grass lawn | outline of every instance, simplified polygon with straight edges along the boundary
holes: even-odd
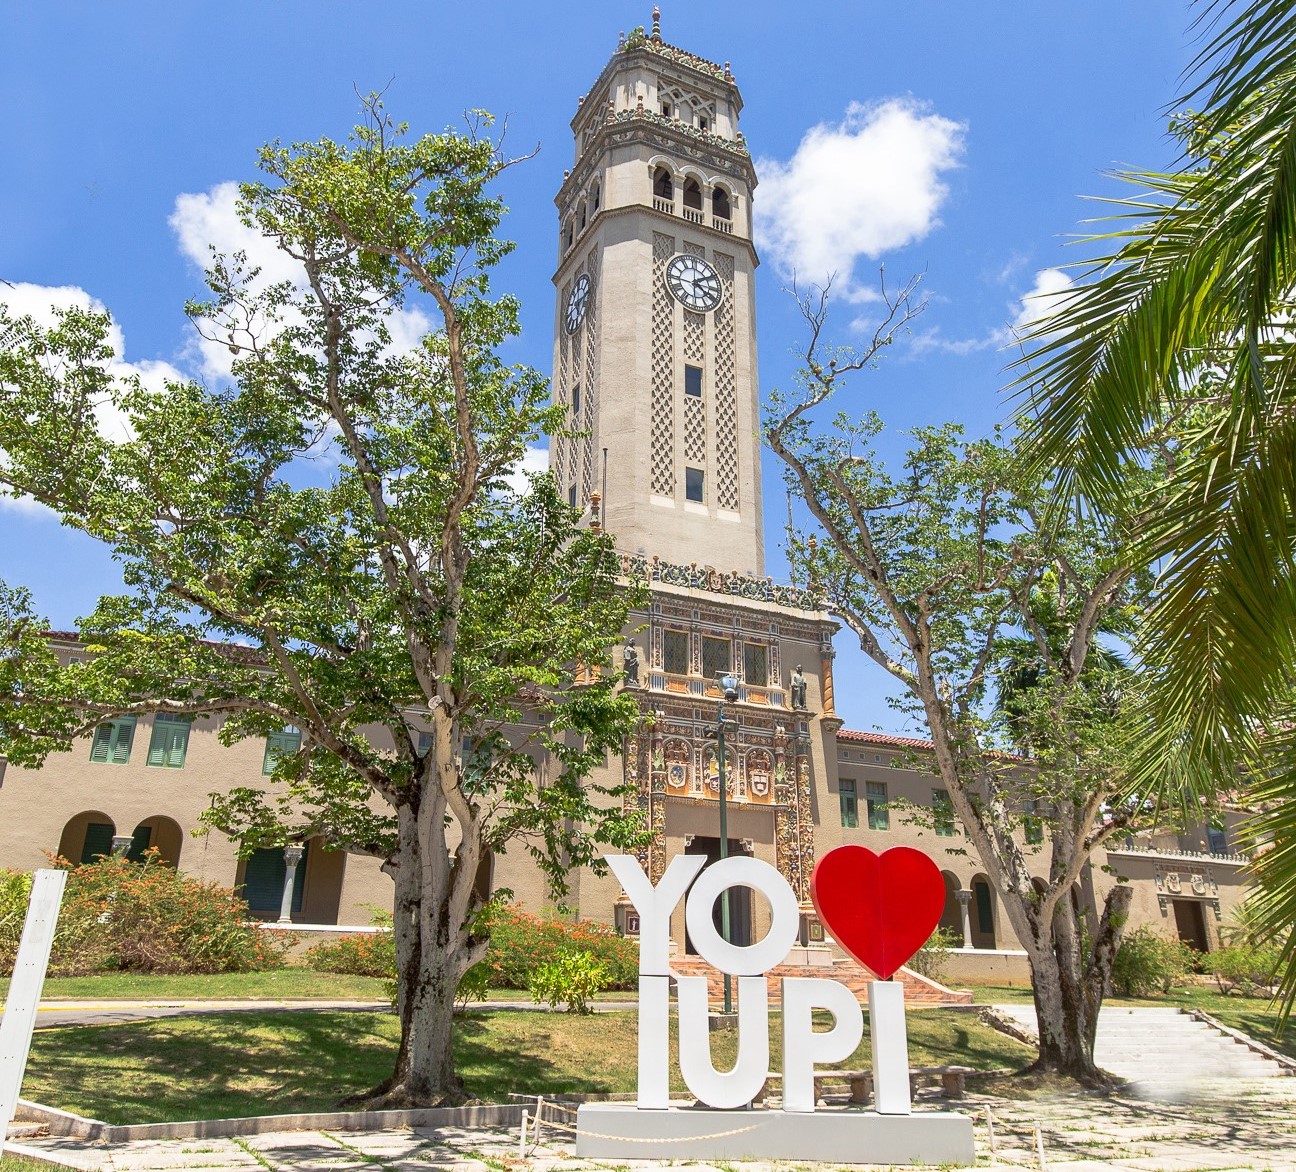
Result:
[[[45,1162],[30,1160],[22,1157],[6,1155],[0,1158],[0,1172],[49,1172],[57,1166]]]
[[[287,1000],[384,1000],[382,979],[320,972],[301,968],[286,968],[270,971],[197,975],[173,975],[109,973],[83,977],[51,977],[46,980],[43,993],[44,999],[143,1000],[147,999],[200,1000],[282,999]],[[0,998],[7,995],[9,980],[0,978]]]
[[[1112,997],[1105,999],[1104,1004],[1115,1006],[1155,1006],[1202,1010],[1229,1027],[1242,1031],[1287,1055],[1296,1058],[1296,1019],[1281,1035],[1277,1031],[1278,1016],[1275,1009],[1264,999],[1221,995],[1213,984],[1179,988],[1166,995],[1143,999]],[[972,988],[977,1003],[1031,1003],[1032,997],[1030,988],[989,985],[962,985]]]
[[[259,1013],[150,1021],[121,1026],[46,1030],[35,1034],[23,1097],[115,1123],[137,1123],[334,1109],[341,1098],[374,1086],[391,1071],[399,1027],[392,1015],[324,1011],[308,1013]],[[486,1101],[505,1100],[508,1093],[629,1092],[636,1078],[636,1013],[615,1010],[584,1017],[524,1011],[467,1013],[459,1019],[455,1040],[456,1064],[469,1092]],[[961,1012],[927,1012],[909,1017],[910,1058],[914,1065],[959,1064],[982,1068],[1024,1065],[1032,1052]],[[721,1070],[733,1066],[736,1034],[712,1034],[714,1061]],[[861,1047],[843,1067],[871,1066],[867,1031]],[[771,1066],[781,1066],[777,1017],[771,1018]],[[684,1090],[676,1068],[672,1076],[676,1089]]]

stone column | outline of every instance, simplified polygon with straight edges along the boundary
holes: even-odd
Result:
[[[284,884],[281,902],[280,914],[278,918],[278,923],[291,923],[293,894],[298,867],[303,857],[305,847],[301,844],[293,844],[284,848],[284,857],[286,868]]]
[[[973,948],[970,914],[970,904],[972,897],[972,891],[962,889],[955,892],[956,897],[960,906],[964,947]]]

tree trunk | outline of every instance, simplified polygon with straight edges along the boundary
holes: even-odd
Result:
[[[1076,923],[1069,893],[1061,896],[1047,930],[1043,924],[1031,924],[1037,929],[1033,939],[1027,941],[1038,1027],[1039,1053],[1030,1070],[1039,1073],[1053,1073],[1073,1078],[1087,1086],[1110,1087],[1113,1081],[1093,1060],[1099,1008],[1110,984],[1111,967],[1132,895],[1132,888],[1118,885],[1108,893],[1098,931],[1086,947]]]
[[[416,814],[406,807],[399,810],[399,843],[396,855],[385,867],[395,881],[393,930],[396,948],[396,1006],[401,1024],[401,1039],[394,1073],[379,1086],[349,1101],[366,1109],[395,1109],[453,1104],[463,1097],[462,1083],[455,1074],[452,1044],[455,998],[460,979],[485,942],[468,949],[458,947],[459,925],[450,923],[450,889],[447,870],[439,880],[434,867],[423,868]]]

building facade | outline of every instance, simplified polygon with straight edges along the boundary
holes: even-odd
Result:
[[[944,923],[981,967],[956,973],[1012,978],[1016,945],[993,885],[964,845],[954,819],[941,819],[942,790],[922,765],[923,741],[843,729],[832,695],[835,622],[807,591],[772,583],[764,574],[752,212],[756,177],[739,123],[742,101],[731,69],[664,43],[656,16],[651,31],[622,41],[571,120],[576,155],[557,196],[559,242],[555,286],[553,397],[568,410],[569,428],[551,442],[550,467],[569,500],[616,537],[626,572],[649,580],[649,603],[632,617],[619,658],[645,718],[621,757],[604,765],[599,781],[625,783],[652,836],[640,859],[654,881],[678,852],[720,857],[720,764],[716,732],[724,704],[728,854],[745,853],[778,867],[802,903],[801,945],[824,942],[808,894],[814,860],[840,844],[917,846],[937,860],[948,885]],[[299,747],[294,731],[224,747],[215,718],[181,723],[158,716],[114,722],[36,771],[0,771],[0,867],[33,868],[52,850],[75,862],[115,849],[134,854],[155,846],[166,861],[202,878],[243,887],[254,915],[304,926],[363,925],[391,903],[391,885],[372,858],[348,855],[319,840],[238,860],[236,846],[218,834],[194,836],[210,794],[268,776],[276,756]],[[1119,874],[1136,886],[1133,916],[1208,949],[1242,893],[1243,857],[1232,852],[1228,829],[1130,843],[1098,853],[1076,896],[1093,909]],[[568,903],[577,914],[637,932],[636,916],[614,879],[574,875]],[[548,903],[542,877],[522,851],[495,859],[495,881],[534,909]],[[740,944],[763,935],[768,910],[738,897],[732,910],[734,940]],[[937,816],[925,830],[903,815],[897,803],[931,807]],[[85,654],[74,634],[54,636],[64,660]],[[690,951],[680,908],[672,928],[678,951]],[[727,703],[719,679],[736,677]]]

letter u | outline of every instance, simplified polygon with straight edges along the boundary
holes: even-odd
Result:
[[[768,993],[764,975],[738,977],[738,1054],[733,1070],[725,1073],[717,1073],[712,1062],[710,1046],[708,981],[704,976],[677,977],[679,1032],[679,1061],[682,1076],[690,1092],[705,1104],[718,1109],[728,1109],[748,1105],[756,1096],[766,1081],[769,1059],[768,1018]]]

